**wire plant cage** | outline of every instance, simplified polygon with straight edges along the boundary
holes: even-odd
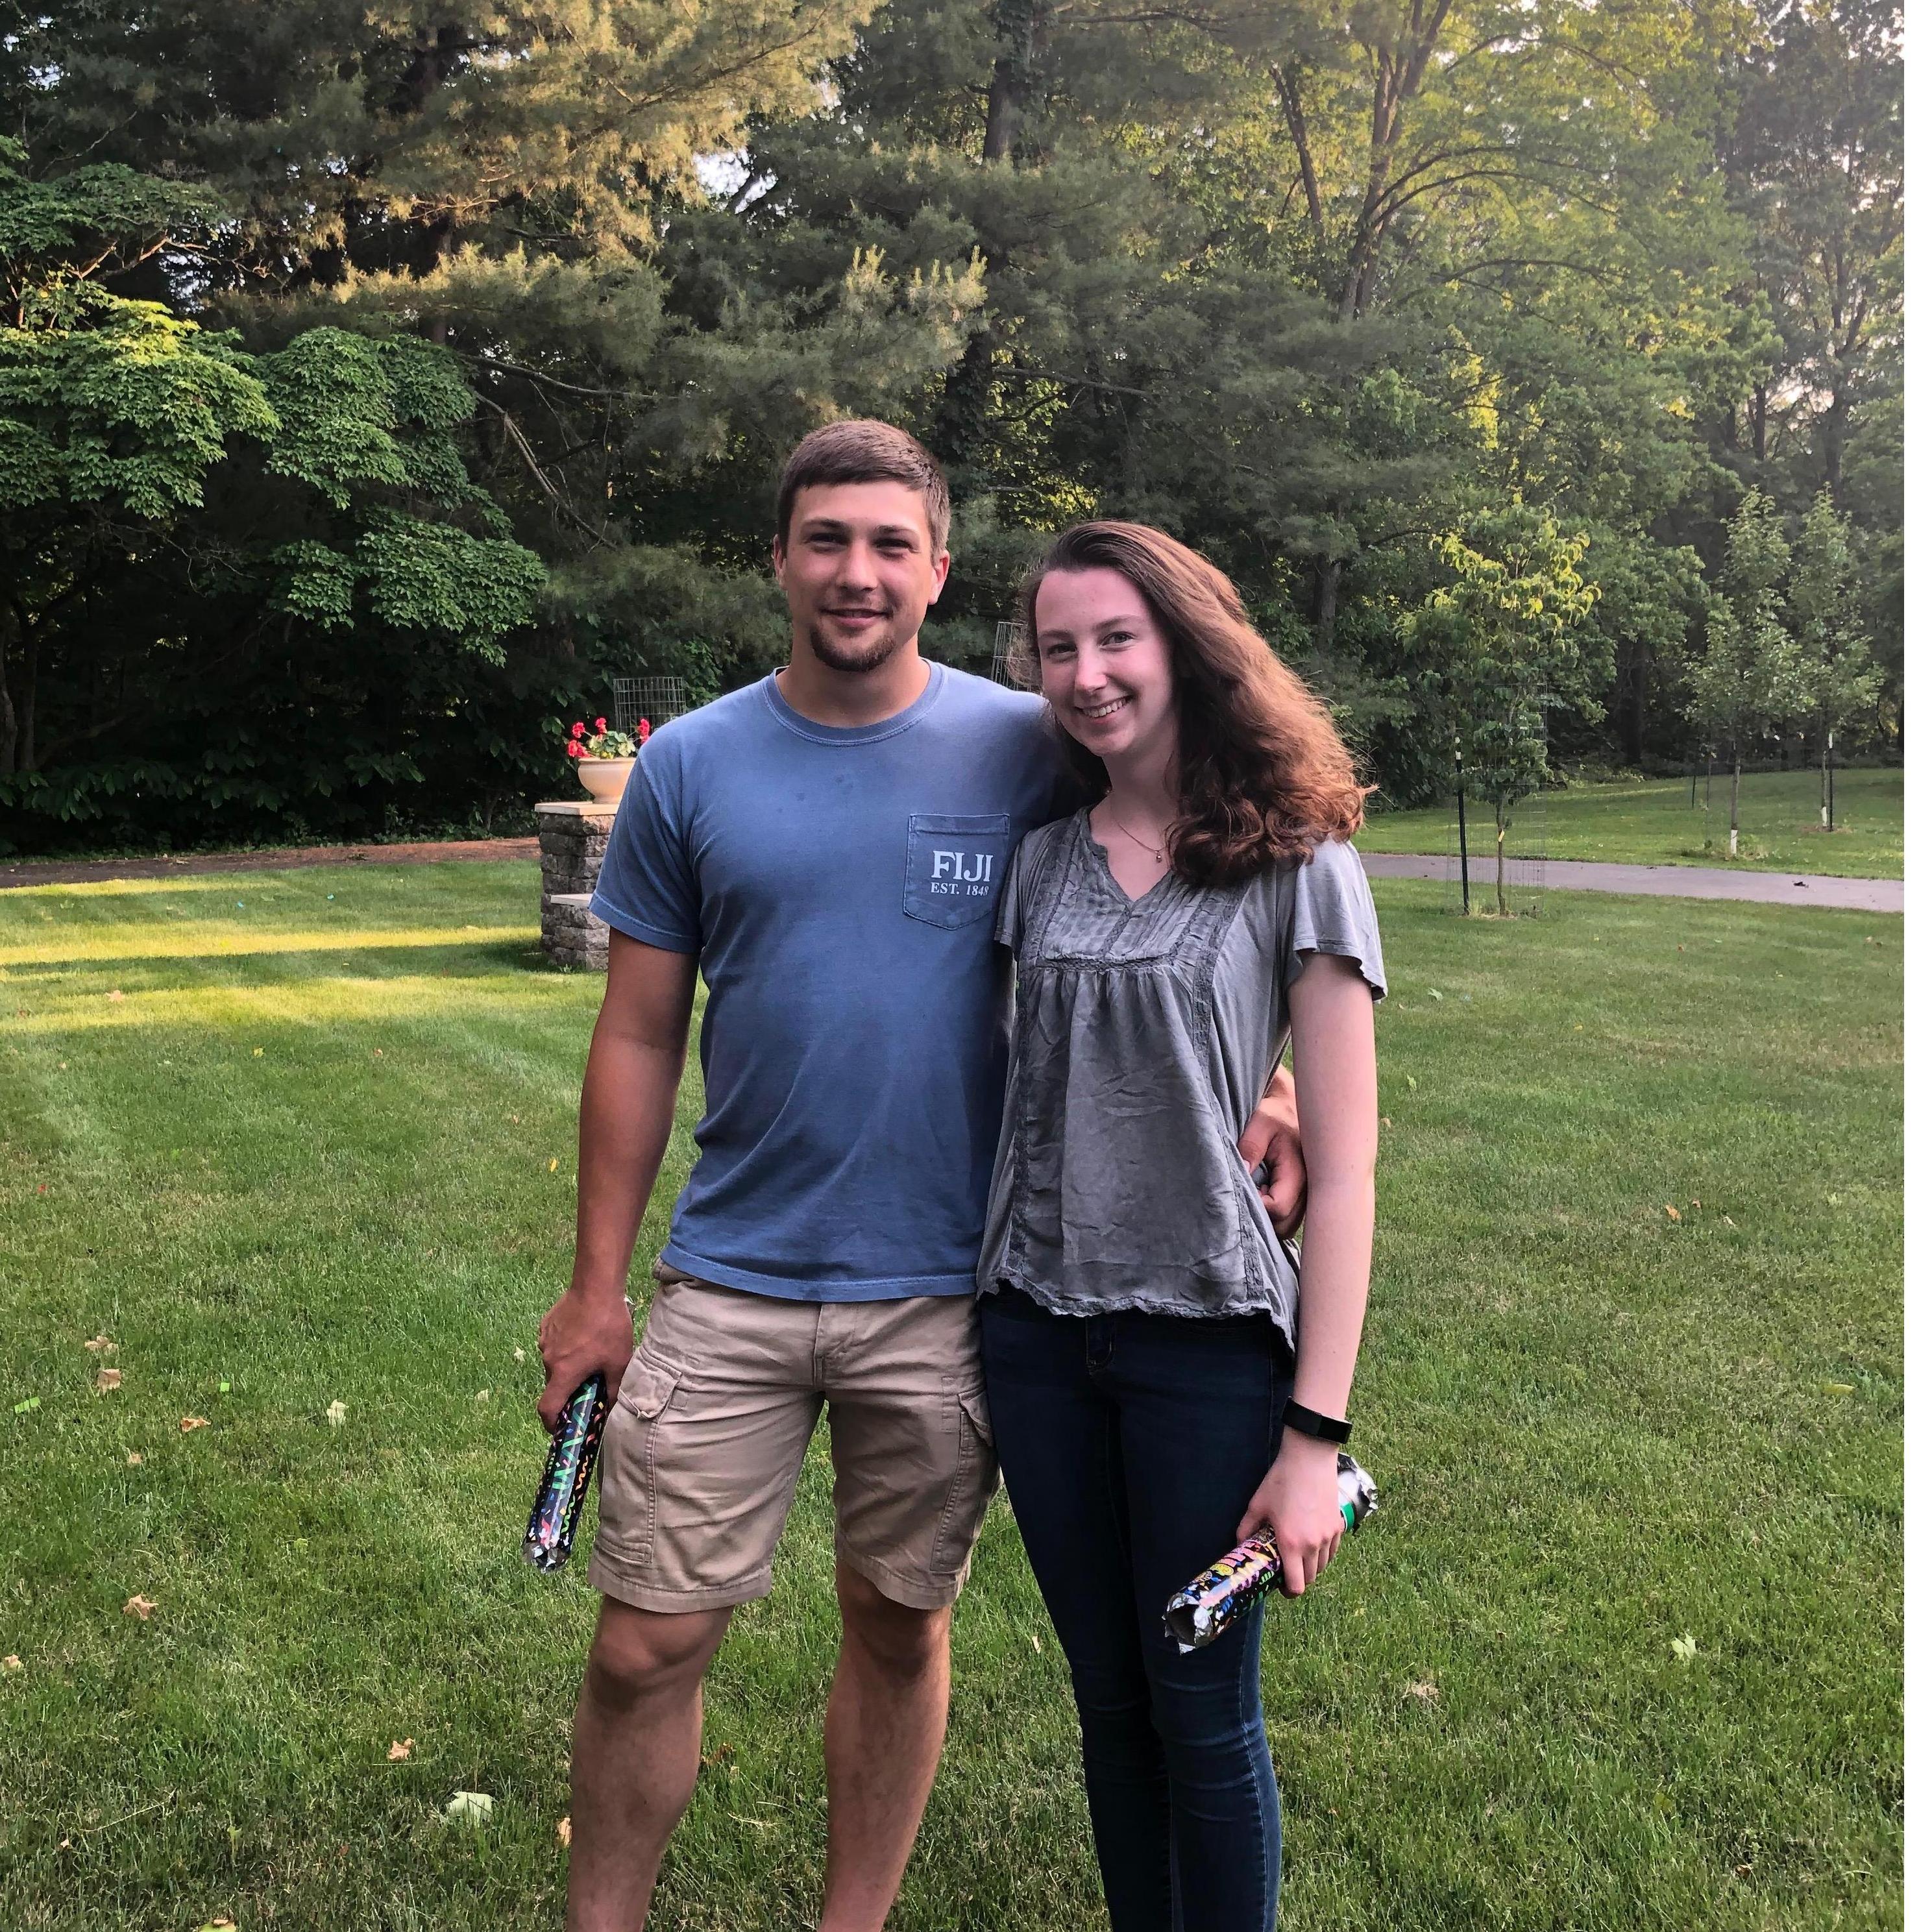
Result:
[[[1474,774],[1463,779],[1458,757],[1459,781],[1447,802],[1442,849],[1445,851],[1444,910],[1455,916],[1539,916],[1546,886],[1548,854],[1548,789],[1544,785],[1502,806],[1499,854],[1498,813],[1492,799],[1484,796]],[[1546,770],[1547,712],[1539,709],[1535,729],[1546,746],[1544,762]]]
[[[612,720],[617,728],[632,731],[640,719],[646,719],[653,730],[690,710],[686,680],[675,676],[619,677],[614,680]]]
[[[989,666],[986,675],[992,682],[1010,688],[1032,692],[1038,690],[1038,678],[1025,626],[1017,622],[1004,620],[996,625]]]

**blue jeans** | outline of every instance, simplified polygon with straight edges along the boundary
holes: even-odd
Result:
[[[1106,1903],[1114,1932],[1265,1932],[1274,1926],[1282,1858],[1279,1802],[1258,1690],[1262,1614],[1258,1610],[1208,1648],[1182,1656],[1165,1634],[1161,1612],[1171,1594],[1232,1545],[1240,1516],[1277,1452],[1293,1366],[1285,1340],[1265,1316],[1206,1319],[1128,1312],[1090,1317],[1054,1315],[1012,1287],[981,1300],[982,1353],[993,1430],[1016,1519],[1070,1670],[1082,1733],[1084,1779]]]

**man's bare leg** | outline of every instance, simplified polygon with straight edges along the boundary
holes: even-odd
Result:
[[[605,1598],[577,1709],[572,1768],[572,1832],[566,1918],[568,1932],[638,1932],[644,1924],[665,1846],[694,1791],[700,1766],[703,1674],[729,1627],[729,1609],[670,1616],[639,1610]]]
[[[826,1880],[820,1932],[880,1932],[898,1890],[934,1775],[946,1728],[950,1689],[950,1609],[920,1611],[899,1605],[842,1562],[836,1574],[844,1634],[826,1714],[825,1733],[829,1817]]]

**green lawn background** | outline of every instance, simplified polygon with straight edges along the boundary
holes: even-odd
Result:
[[[576,1084],[602,982],[544,971],[535,950],[532,867],[469,864],[190,878],[0,894],[0,1320],[5,1324],[0,1649],[22,1660],[0,1679],[0,1923],[12,1927],[530,1928],[560,1923],[569,1712],[595,1601],[580,1580],[539,1578],[516,1553],[541,1455],[532,1328],[569,1262]],[[1434,886],[1376,884],[1395,990],[1379,1020],[1385,1126],[1377,1277],[1355,1406],[1358,1446],[1388,1505],[1307,1600],[1270,1610],[1265,1693],[1286,1808],[1288,1928],[1896,1927],[1902,1918],[1900,924],[1867,915],[1550,894],[1538,921],[1450,920]],[[1001,1503],[958,1618],[952,1736],[896,1926],[1053,1930],[1100,1927],[1063,1668]],[[824,1816],[817,1726],[836,1642],[821,1435],[769,1601],[742,1613],[713,1673],[699,1793],[668,1859],[656,1925],[687,1931],[812,1924]],[[658,1239],[691,1146],[680,1132],[645,1234]],[[85,1340],[105,1330],[124,1386],[96,1395]],[[495,1798],[481,1831],[442,1821],[458,1788]]]
[[[1820,824],[1819,776],[1816,770],[1744,775],[1741,784],[1739,860],[1728,860],[1729,777],[1720,772],[1708,810],[1701,776],[1694,809],[1688,779],[1673,778],[1578,784],[1549,792],[1522,808],[1505,849],[1528,852],[1536,839],[1540,814],[1548,858],[1664,865],[1709,866],[1857,877],[1904,877],[1904,772],[1896,767],[1840,770],[1835,776],[1835,829],[1828,833]],[[1446,804],[1420,810],[1372,812],[1356,842],[1363,850],[1436,854],[1455,850],[1455,808],[1453,796]],[[1466,802],[1472,866],[1494,865],[1493,812],[1473,795]]]

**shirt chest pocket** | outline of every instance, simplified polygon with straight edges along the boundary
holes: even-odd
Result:
[[[1010,850],[1010,818],[1006,814],[950,815],[913,814],[909,818],[902,909],[909,916],[945,929],[958,928],[990,916],[996,904]]]

